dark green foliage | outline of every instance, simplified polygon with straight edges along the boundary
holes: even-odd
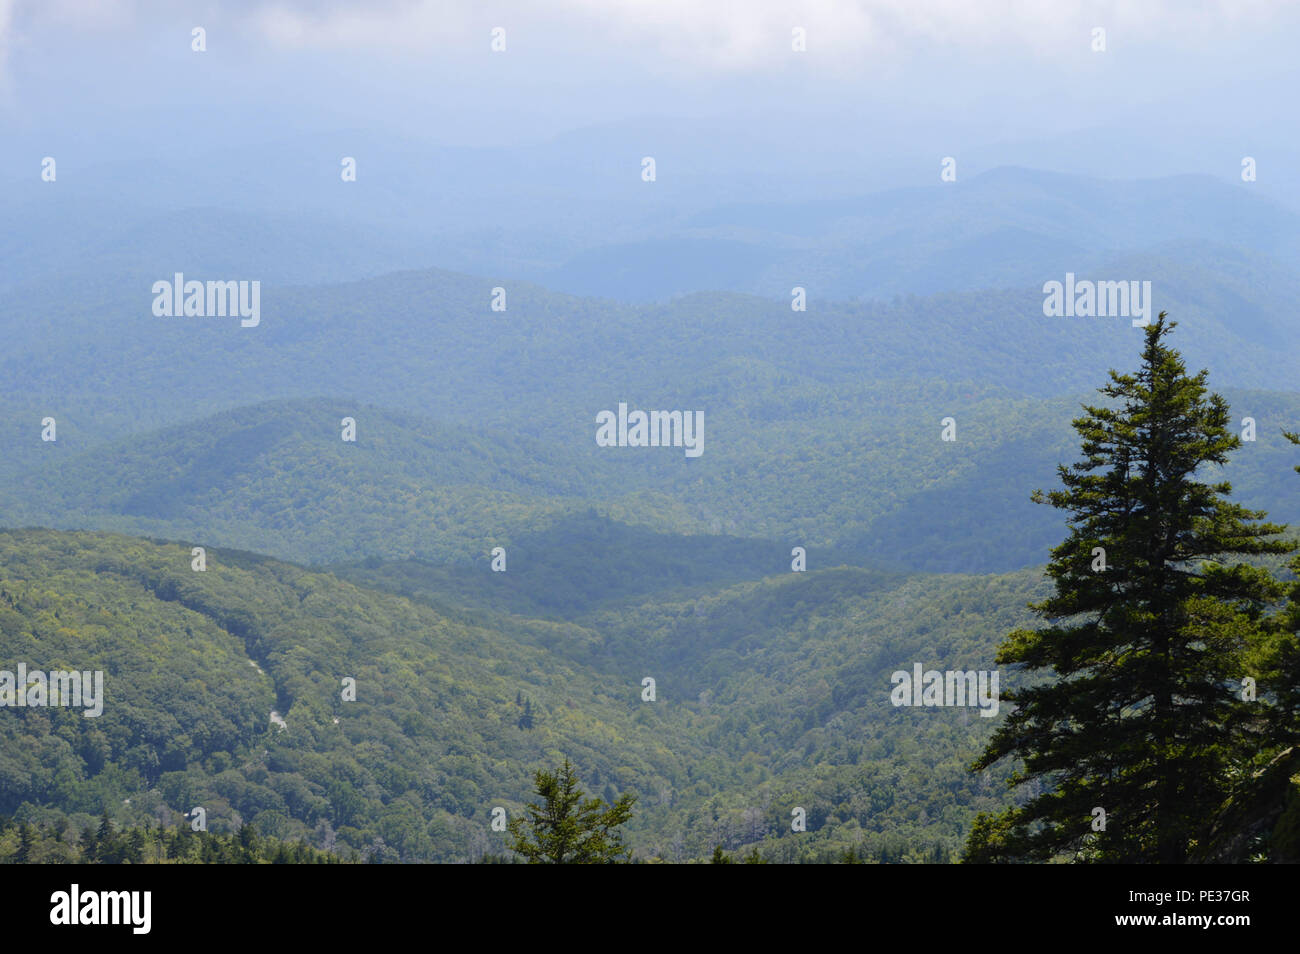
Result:
[[[1065,489],[1046,494],[1046,501],[1070,514],[1070,535],[1052,551],[1053,595],[1034,606],[1049,626],[1012,632],[999,653],[998,662],[1054,675],[1053,680],[1003,694],[1018,707],[1002,725],[974,767],[982,769],[1010,756],[1024,761],[1013,782],[1031,789],[1026,803],[977,822],[967,843],[968,861],[1073,858],[1077,860],[1182,863],[1204,842],[1236,778],[1262,757],[1254,733],[1257,709],[1240,695],[1247,659],[1269,630],[1265,613],[1281,592],[1269,572],[1240,558],[1289,553],[1291,546],[1275,538],[1282,527],[1259,522],[1265,515],[1228,501],[1229,484],[1197,479],[1240,445],[1223,399],[1205,393],[1206,371],[1189,377],[1179,355],[1163,341],[1174,326],[1162,316],[1147,329],[1138,373],[1111,373],[1111,383],[1100,391],[1113,403],[1089,408],[1074,424],[1082,439],[1083,462],[1058,470]],[[1105,830],[1093,830],[1094,808],[1106,812]],[[1098,547],[1103,548],[1106,570],[1098,569]]]
[[[1273,690],[1272,695],[1276,703],[1271,724],[1271,733],[1276,744],[1284,746],[1300,746],[1300,554],[1289,564],[1293,577],[1289,587],[1289,598],[1287,608],[1274,631],[1274,640],[1263,661],[1264,673],[1263,682]],[[1286,432],[1285,437],[1294,444],[1300,446],[1300,433]],[[1300,474],[1300,465],[1295,465],[1295,471]]]
[[[1291,562],[1287,605],[1270,629],[1269,638],[1255,659],[1262,715],[1256,721],[1257,736],[1252,740],[1261,752],[1257,763],[1268,760],[1238,780],[1233,793],[1215,819],[1214,828],[1199,856],[1210,861],[1247,860],[1280,863],[1300,863],[1300,555]],[[1300,445],[1300,434],[1289,432],[1284,435],[1294,444]]]
[[[342,854],[325,852],[301,842],[259,837],[247,826],[236,833],[193,832],[186,823],[170,829],[148,824],[119,830],[104,819],[86,826],[79,835],[63,823],[50,826],[17,821],[0,815],[0,863],[67,864],[332,864],[358,860],[352,851]]]
[[[956,848],[974,811],[1007,804],[993,780],[972,778],[963,768],[988,735],[991,721],[954,710],[924,718],[888,704],[889,673],[913,659],[966,668],[986,667],[996,633],[1029,618],[1020,608],[1040,587],[1030,572],[995,578],[922,576],[843,567],[777,575],[712,591],[693,589],[618,601],[567,621],[529,620],[490,606],[498,575],[483,570],[476,609],[433,608],[251,554],[209,548],[207,572],[191,571],[189,547],[100,534],[12,531],[0,533],[0,651],[33,667],[104,668],[109,705],[97,720],[66,710],[7,710],[0,722],[0,811],[69,817],[78,832],[107,808],[115,823],[136,827],[166,808],[178,814],[203,805],[214,833],[251,825],[259,834],[398,861],[472,860],[505,848],[488,826],[490,808],[502,804],[513,818],[532,790],[531,766],[570,749],[611,805],[619,792],[640,791],[644,799],[626,827],[639,859],[706,860],[716,845],[737,854],[766,839],[778,861],[833,859],[852,843],[870,858],[884,849],[910,862],[925,862],[933,842]],[[789,804],[809,806],[810,831],[789,833]],[[639,678],[650,671],[659,677],[660,701],[640,702]],[[339,679],[358,678],[358,702],[341,702]],[[535,727],[521,731],[514,699],[529,703]],[[272,708],[286,718],[287,731],[268,724]]]
[[[631,849],[624,841],[620,827],[629,820],[636,797],[635,793],[624,793],[612,806],[596,798],[587,798],[578,786],[575,770],[566,757],[561,768],[554,773],[541,770],[535,774],[536,792],[543,803],[525,805],[526,817],[512,819],[508,825],[512,838],[511,848],[531,863],[558,864],[605,864],[627,862],[631,856]]]

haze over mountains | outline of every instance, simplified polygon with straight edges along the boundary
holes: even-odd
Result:
[[[472,562],[487,546],[589,506],[652,529],[759,538],[781,546],[816,545],[914,569],[1004,571],[1041,562],[1060,523],[1027,500],[1071,454],[1069,420],[1110,368],[1129,366],[1139,332],[1123,317],[1047,318],[1040,286],[951,291],[860,302],[839,299],[787,262],[808,294],[807,312],[792,311],[787,298],[701,290],[671,299],[671,269],[653,304],[575,297],[503,276],[476,277],[438,270],[397,272],[340,284],[264,286],[261,326],[243,329],[231,318],[157,318],[150,312],[152,282],[178,268],[199,279],[251,275],[304,254],[268,230],[249,229],[268,243],[248,249],[228,236],[191,229],[190,244],[161,255],[159,237],[131,244],[144,227],[129,225],[112,240],[114,266],[90,257],[87,276],[33,281],[5,292],[9,315],[43,315],[13,324],[4,360],[7,506],[12,522],[196,538],[318,564],[371,556]],[[939,242],[964,220],[970,246],[1049,282],[1069,272],[1152,282],[1152,304],[1180,320],[1179,344],[1192,366],[1207,366],[1239,417],[1254,417],[1258,434],[1228,469],[1243,494],[1284,521],[1300,518],[1287,487],[1282,427],[1296,416],[1295,365],[1279,358],[1300,353],[1300,328],[1288,318],[1300,284],[1294,269],[1295,215],[1240,188],[1189,177],[1153,183],[1101,182],[1009,169],[952,189],[915,189],[858,202],[793,205],[787,218],[817,237],[822,270],[882,259],[851,244],[867,233],[892,236],[891,261],[918,261],[917,275],[954,275],[941,262],[977,259]],[[635,406],[705,410],[705,451],[701,457],[596,447],[594,415],[623,401]],[[997,247],[997,238],[1025,228],[1028,244],[1052,257],[1050,235],[1072,235],[1078,261],[1107,262],[1088,271],[1064,257],[1031,265]],[[714,222],[780,218],[770,206],[729,206],[696,217]],[[710,249],[678,238],[661,238],[663,247],[715,275]],[[30,439],[46,414],[59,421],[57,445]],[[356,445],[338,441],[339,422],[350,415],[359,421]],[[942,417],[960,421],[956,443],[937,441]],[[1123,253],[1112,246],[1125,236],[1154,244]],[[221,223],[226,217],[193,210],[190,223]],[[776,262],[789,250],[751,240]],[[506,311],[490,307],[496,286],[505,289]]]
[[[368,167],[362,156],[355,190],[339,195],[337,168],[323,167],[319,157],[340,152],[329,142],[310,142],[283,157],[271,143],[225,165],[208,156],[196,171],[192,164],[142,170],[139,164],[92,167],[53,197],[25,180],[12,184],[0,206],[23,230],[6,236],[0,282],[14,285],[62,272],[58,264],[75,256],[82,274],[155,269],[159,258],[182,254],[194,270],[257,272],[273,283],[315,283],[428,266],[535,282],[556,290],[635,301],[656,300],[700,290],[731,290],[783,298],[798,277],[828,298],[853,299],[995,287],[1040,286],[1045,274],[1090,268],[1171,243],[1204,243],[1283,262],[1295,260],[1298,213],[1245,183],[1229,184],[1217,176],[1177,176],[1142,180],[1101,179],[1005,165],[946,184],[890,188],[888,178],[826,196],[745,202],[754,190],[734,188],[732,175],[714,172],[697,195],[683,195],[668,177],[650,184],[618,174],[617,152],[601,142],[598,152],[556,159],[556,177],[531,152],[502,169],[476,155],[458,162],[467,183],[448,176],[442,151],[421,143],[388,143],[393,158],[440,174],[421,178]],[[250,165],[237,181],[204,182],[201,172]],[[530,201],[520,203],[500,183],[532,188]]]
[[[741,43],[725,77],[701,82],[690,51],[642,76],[640,48],[592,84],[580,70],[551,87],[515,61],[491,67],[444,47],[442,95],[401,80],[410,64],[379,66],[350,92],[309,51],[292,54],[303,75],[287,83],[277,48],[238,47],[237,14],[220,10],[202,72],[185,49],[143,50],[137,37],[91,58],[141,72],[102,71],[105,89],[77,95],[58,86],[0,114],[0,325],[0,656],[40,668],[104,669],[109,697],[102,720],[60,710],[0,713],[0,814],[85,829],[104,811],[119,825],[174,821],[200,804],[217,831],[241,827],[383,861],[472,861],[504,851],[489,812],[523,808],[535,770],[571,757],[593,795],[640,794],[631,832],[637,858],[683,861],[755,848],[772,860],[827,860],[852,847],[874,861],[952,861],[977,812],[1008,804],[1004,770],[977,777],[966,770],[999,718],[890,705],[890,674],[914,666],[994,670],[996,645],[1046,590],[1041,567],[1066,530],[1060,513],[1029,500],[1079,454],[1071,422],[1113,369],[1132,369],[1143,337],[1129,315],[1059,318],[1043,313],[1047,281],[1150,282],[1150,308],[1179,322],[1171,343],[1229,400],[1235,430],[1252,433],[1224,470],[1238,501],[1300,524],[1290,431],[1300,429],[1300,191],[1283,171],[1300,159],[1300,139],[1254,84],[1295,78],[1288,59],[1237,77],[1230,30],[1209,57],[1200,110],[1166,110],[1186,97],[1120,41],[1112,61],[1070,58],[1071,82],[1008,72],[980,99],[955,67],[931,80],[912,60],[832,98],[824,75],[782,61],[748,89]],[[619,408],[703,412],[703,449],[598,446],[597,414]],[[186,280],[260,282],[260,319],[156,316],[153,284]],[[31,90],[45,14],[28,10],[12,44],[0,17],[0,105],[9,73]],[[156,74],[174,79],[163,93],[95,107],[107,90]],[[278,26],[309,50],[327,25],[286,4]],[[524,65],[559,55],[535,33],[514,34]],[[1081,79],[1123,93],[1123,103],[1071,100]],[[1240,179],[1242,157],[1260,156],[1260,180]],[[793,807],[808,809],[808,832],[790,831]],[[1060,100],[1034,105],[1031,76]],[[957,181],[940,180],[943,157],[956,156]],[[357,702],[340,700],[342,679],[357,679]],[[58,159],[54,182],[38,175],[45,156]]]
[[[20,615],[36,581],[70,573],[166,633],[176,595],[153,608],[111,588],[163,571],[166,594],[248,573],[217,610],[201,595],[178,597],[224,647],[249,692],[224,736],[141,763],[135,746],[151,744],[131,715],[104,752],[83,739],[51,766],[12,762],[5,811],[41,803],[75,816],[132,798],[132,818],[202,800],[218,826],[256,821],[265,833],[342,845],[396,859],[465,859],[491,850],[482,805],[523,803],[528,771],[549,751],[579,758],[592,785],[648,795],[635,829],[642,851],[681,859],[776,838],[785,801],[811,802],[819,835],[799,857],[856,846],[882,857],[949,859],[973,813],[997,793],[970,789],[962,764],[986,733],[985,719],[934,727],[934,738],[884,703],[888,673],[923,655],[930,665],[986,665],[1062,529],[1058,516],[1027,498],[1075,454],[1068,422],[1109,368],[1131,366],[1138,333],[1127,318],[1045,318],[1040,284],[1066,273],[1151,281],[1153,304],[1180,319],[1179,345],[1258,429],[1227,470],[1243,501],[1300,521],[1281,429],[1300,417],[1292,356],[1300,356],[1293,212],[1210,179],[1110,182],[1006,168],[949,191],[919,187],[852,201],[730,204],[699,212],[653,238],[594,246],[532,270],[542,282],[629,299],[588,298],[505,275],[422,269],[377,274],[390,248],[300,217],[205,210],[124,213],[75,256],[79,268],[44,275],[21,260],[67,261],[57,214],[6,255],[3,510],[7,525],[106,530],[208,546],[213,570],[191,575],[186,550],[98,537],[10,536],[9,551],[61,552],[59,569],[5,571]],[[223,547],[319,565],[372,590],[388,651],[345,629],[319,647],[261,597],[257,580],[301,573]],[[420,652],[430,610],[477,629],[434,653],[463,667],[451,679],[474,697],[449,711],[422,667],[395,722],[329,729],[330,681],[350,672],[396,707],[386,653]],[[150,285],[180,269],[197,279],[265,276],[261,325],[246,330],[233,318],[155,318]],[[595,413],[619,403],[705,410],[704,454],[596,447]],[[946,754],[908,782],[912,803],[860,801],[879,783],[901,792],[898,772],[922,743]],[[345,628],[357,596],[318,574],[310,587],[331,605],[314,618]],[[120,678],[115,690],[171,720],[176,692]],[[184,681],[183,667],[142,633],[141,660]],[[637,714],[640,675],[654,674],[668,705]],[[355,753],[379,737],[397,776]],[[515,726],[517,693],[529,697],[540,731]],[[53,794],[39,779],[67,771],[80,787]],[[14,752],[51,745],[40,731],[12,739]],[[410,262],[434,252],[389,231]],[[808,576],[789,573],[794,546],[808,548]],[[506,547],[508,572],[490,572],[488,550]],[[298,632],[273,653],[258,632]],[[808,311],[790,310],[792,285],[808,289]],[[44,416],[57,418],[57,442],[39,440]],[[342,418],[357,420],[357,442],[339,440]],[[955,443],[938,439],[946,416],[958,420]],[[511,658],[513,675],[472,669]],[[279,711],[291,728],[272,730],[262,709]],[[46,630],[14,619],[6,637]],[[491,244],[469,267],[508,255]],[[507,310],[490,309],[496,286],[506,288]],[[563,247],[537,242],[537,263]],[[915,575],[1017,572],[994,578]],[[936,793],[955,792],[950,816]]]

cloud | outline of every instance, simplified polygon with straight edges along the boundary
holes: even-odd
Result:
[[[267,43],[282,48],[373,51],[455,58],[486,50],[491,27],[505,26],[512,49],[648,63],[667,63],[682,69],[741,73],[779,67],[789,55],[792,28],[807,30],[807,61],[813,69],[863,70],[876,59],[906,56],[925,50],[946,50],[951,53],[1056,56],[1084,51],[1091,27],[1103,25],[1119,44],[1136,36],[1147,42],[1205,44],[1234,29],[1257,30],[1283,19],[1296,21],[1296,5],[1282,0],[1151,0],[930,0],[546,0],[545,4],[526,0],[208,0],[189,8],[194,21],[239,25]],[[11,49],[16,28],[32,34],[52,28],[92,30],[139,29],[176,19],[176,5],[159,0],[0,0],[0,64]]]
[[[14,5],[14,0],[0,0],[0,71],[4,68],[7,58],[12,28]]]
[[[0,94],[6,91],[8,72],[19,69],[18,47],[35,62],[58,61],[80,38],[139,47],[147,37],[182,26],[203,25],[229,49],[252,51],[340,54],[338,70],[365,76],[370,65],[445,66],[452,72],[475,60],[484,67],[493,27],[505,27],[511,57],[474,79],[480,86],[496,77],[513,84],[522,73],[536,78],[538,87],[578,86],[589,92],[612,84],[667,80],[685,90],[715,79],[743,86],[752,79],[779,85],[796,72],[827,77],[841,90],[875,91],[889,84],[896,94],[944,76],[953,83],[978,71],[985,88],[994,89],[993,72],[1032,69],[1034,85],[1051,79],[1067,86],[1080,70],[1090,70],[1090,81],[1105,81],[1089,45],[1094,26],[1107,28],[1109,49],[1161,67],[1166,76],[1151,83],[1177,85],[1211,75],[1205,61],[1217,57],[1221,74],[1247,55],[1258,65],[1286,56],[1282,43],[1300,21],[1300,5],[1275,0],[1037,0],[537,0],[198,0],[181,11],[169,0],[0,0]],[[796,26],[806,30],[807,53],[792,55],[790,34]]]
[[[585,49],[596,56],[615,50],[618,57],[655,57],[695,69],[726,71],[763,70],[789,54],[792,28],[807,29],[809,61],[835,69],[863,67],[874,57],[898,56],[920,47],[978,54],[1015,52],[1051,56],[1086,50],[1092,27],[1102,26],[1121,43],[1128,35],[1162,43],[1205,44],[1227,29],[1259,27],[1281,18],[1294,19],[1294,6],[1275,0],[1210,0],[1194,5],[1182,0],[1071,2],[1055,0],[737,0],[550,0],[544,5],[520,2],[411,0],[380,2],[276,0],[247,4],[249,20],[270,42],[298,47],[344,48],[352,47],[418,51],[434,55],[453,55],[478,43],[486,50],[488,29],[502,25],[518,48]]]

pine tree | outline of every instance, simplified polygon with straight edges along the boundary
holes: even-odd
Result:
[[[124,849],[124,861],[134,864],[143,863],[146,838],[146,832],[139,828],[133,828],[128,835]]]
[[[29,862],[34,840],[32,828],[28,823],[24,822],[20,825],[19,832],[19,843],[15,857],[15,863],[19,863],[24,864]]]
[[[258,852],[259,846],[255,831],[252,825],[246,823],[241,826],[237,836],[239,848],[237,854],[238,860],[243,863],[256,863],[258,859]]]
[[[83,863],[93,863],[99,860],[99,855],[98,851],[99,847],[98,840],[94,831],[88,826],[82,833],[79,839]]]
[[[625,793],[611,806],[598,799],[587,799],[578,786],[574,769],[567,758],[557,773],[540,771],[535,774],[536,793],[543,799],[543,805],[526,805],[527,817],[512,818],[508,827],[513,838],[512,849],[531,863],[616,863],[629,861],[630,852],[617,828],[629,820],[636,797],[634,793]]]
[[[716,845],[710,860],[710,864],[734,864],[733,860],[724,853],[721,845]]]
[[[525,697],[524,704],[524,710],[518,721],[519,728],[526,730],[533,728],[534,723],[531,706],[531,700]]]
[[[1296,748],[1300,753],[1300,555],[1290,562],[1290,568],[1297,578],[1291,585],[1287,610],[1280,619],[1275,642],[1267,664],[1269,681],[1275,688],[1276,709],[1272,727],[1274,739],[1279,745]],[[1294,444],[1300,445],[1300,433],[1284,432],[1284,436]],[[1300,474],[1300,464],[1293,468]]]
[[[1261,522],[1265,515],[1227,501],[1230,485],[1196,480],[1206,465],[1221,465],[1241,441],[1229,429],[1229,409],[1220,395],[1206,395],[1206,370],[1189,377],[1179,355],[1164,340],[1176,325],[1163,314],[1148,328],[1137,374],[1110,373],[1110,383],[1101,390],[1112,406],[1090,407],[1072,423],[1082,439],[1083,462],[1058,470],[1064,490],[1033,496],[1069,513],[1070,534],[1053,552],[1048,571],[1055,593],[1033,607],[1047,622],[1046,628],[1011,632],[998,653],[998,662],[1055,677],[1003,695],[1016,705],[973,768],[981,770],[1008,756],[1024,760],[1011,783],[1041,782],[1041,792],[996,817],[980,816],[967,842],[967,861],[1042,860],[1071,854],[1076,860],[1181,863],[1204,837],[1236,774],[1259,746],[1248,737],[1254,714],[1239,694],[1247,657],[1266,631],[1265,612],[1281,590],[1265,569],[1220,560],[1234,556],[1289,552],[1290,546],[1271,537],[1285,528]]]
[[[1243,778],[1232,798],[1225,804],[1200,860],[1212,862],[1257,860],[1279,863],[1300,863],[1300,556],[1291,561],[1290,568],[1297,578],[1290,583],[1288,607],[1279,616],[1269,644],[1258,660],[1258,693],[1262,708],[1262,729],[1268,762]],[[1300,434],[1284,431],[1285,437],[1300,446]]]
[[[119,841],[114,831],[108,812],[105,809],[102,813],[95,840],[96,846],[95,851],[97,860],[107,864],[115,864],[120,863],[121,859],[119,855]]]

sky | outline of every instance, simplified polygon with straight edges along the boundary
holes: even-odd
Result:
[[[1276,172],[1300,161],[1293,98],[1300,4],[1249,0],[1152,0],[1124,3],[1051,0],[549,0],[545,3],[447,0],[290,0],[174,3],[136,0],[0,0],[0,175],[28,175],[32,151],[108,159],[174,155],[337,130],[379,131],[452,146],[522,146],[591,130],[689,129],[692,141],[733,143],[727,162],[744,162],[758,150],[779,153],[812,176],[834,164],[840,191],[850,186],[853,166],[887,154],[936,161],[961,149],[981,167],[1016,164],[1121,177],[1215,172],[1229,178],[1243,154]],[[206,52],[191,49],[195,27],[206,30]],[[792,50],[794,28],[806,30],[806,51]],[[492,51],[492,30],[505,30],[505,51]],[[1096,28],[1105,29],[1105,51],[1093,50]]]

